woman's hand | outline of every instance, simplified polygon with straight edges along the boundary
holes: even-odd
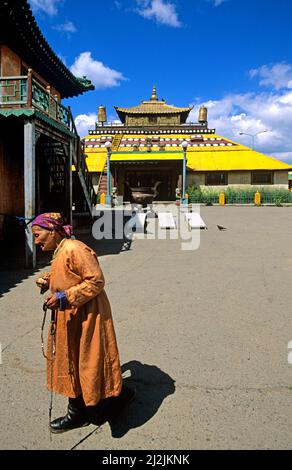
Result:
[[[36,281],[36,285],[41,289],[41,293],[45,293],[49,288],[49,281],[43,278],[38,278]]]
[[[56,295],[55,294],[46,298],[45,303],[47,307],[48,308],[52,310],[58,310],[59,308],[59,301]]]

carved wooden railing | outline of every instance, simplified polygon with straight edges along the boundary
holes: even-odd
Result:
[[[15,106],[19,107],[23,105],[27,105],[28,99],[27,101],[28,96],[27,91],[27,76],[17,76],[15,77],[0,77],[0,104],[1,108],[4,107],[13,107]]]
[[[36,108],[51,118],[69,129],[73,127],[72,121],[73,119],[69,109],[64,106],[58,101],[57,97],[51,94],[51,89],[49,86],[45,88],[35,79],[31,70],[30,69],[27,76],[20,76],[0,77],[0,109],[9,109],[13,108],[17,109],[28,108]]]
[[[27,76],[22,76],[0,77],[0,109],[37,109],[49,117],[56,122],[66,127],[73,135],[72,143],[73,147],[72,152],[73,158],[73,162],[81,180],[82,178],[82,184],[87,201],[91,211],[96,202],[96,195],[92,180],[92,176],[87,167],[83,144],[78,134],[70,107],[66,107],[61,104],[56,97],[51,94],[51,88],[42,86],[33,75],[30,68]]]

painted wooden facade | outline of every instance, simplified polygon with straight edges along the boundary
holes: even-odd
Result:
[[[24,219],[27,223],[39,213],[49,211],[61,211],[70,223],[72,219],[72,164],[76,167],[75,183],[82,188],[82,196],[91,210],[94,203],[94,192],[88,173],[82,147],[70,109],[62,105],[62,98],[76,96],[93,88],[90,82],[85,79],[80,80],[73,75],[54,53],[40,32],[26,0],[8,0],[0,4],[0,233],[2,252],[9,250],[9,244],[14,242],[11,236],[15,227],[15,220]],[[27,266],[36,264],[36,256],[30,227],[28,224],[23,235]]]

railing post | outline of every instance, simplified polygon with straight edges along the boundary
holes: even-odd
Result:
[[[81,156],[81,154],[83,158],[83,151],[82,146],[80,141],[80,137],[78,136],[75,142],[76,150],[76,160],[77,168],[78,170],[80,166]]]
[[[261,194],[257,191],[254,196],[254,205],[259,206],[261,205]]]
[[[49,116],[50,115],[50,111],[51,99],[51,88],[49,84],[46,88],[48,95],[49,98],[48,103],[48,108],[47,112]]]
[[[71,106],[68,106],[69,114],[70,118],[70,122],[69,129],[72,133],[73,131],[73,118],[71,110]]]
[[[56,120],[60,120],[58,118],[58,110],[59,106],[58,95],[56,94],[54,94],[54,98],[55,110],[55,116]]]
[[[32,70],[30,67],[28,70],[27,93],[27,104],[30,109],[32,106]]]
[[[221,192],[219,195],[219,204],[221,205],[225,205],[225,193]]]

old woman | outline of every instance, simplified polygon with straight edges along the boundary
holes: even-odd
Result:
[[[55,356],[53,362],[47,360],[47,383],[48,389],[65,396],[69,398],[68,411],[66,415],[51,422],[51,431],[57,433],[65,431],[89,424],[89,417],[87,410],[97,405],[102,399],[121,396],[122,384],[120,362],[110,305],[104,289],[105,281],[95,252],[90,248],[80,241],[71,239],[72,228],[65,225],[59,213],[47,213],[36,217],[32,224],[35,243],[44,251],[54,251],[51,272],[44,275],[36,282],[43,290],[50,289],[51,295],[45,300],[48,308],[56,311]],[[50,349],[50,343],[48,349],[48,356]]]

